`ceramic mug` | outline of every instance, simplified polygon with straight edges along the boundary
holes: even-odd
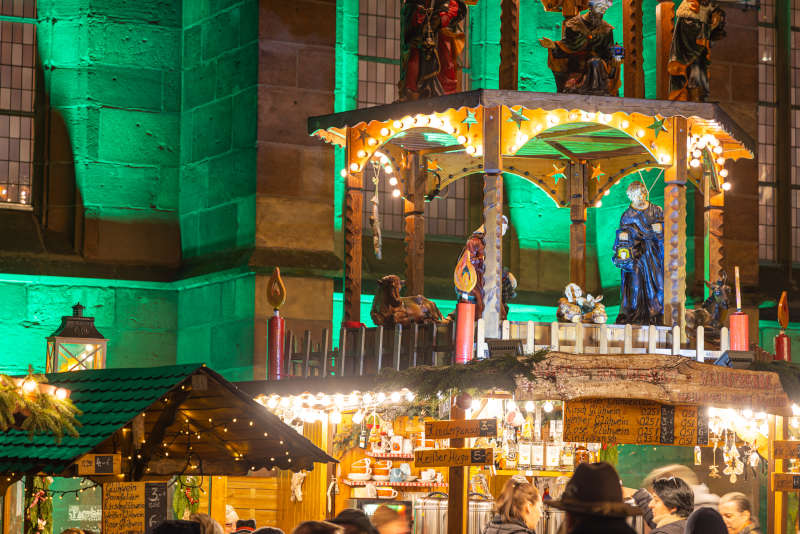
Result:
[[[420,475],[420,479],[423,481],[431,481],[435,479],[436,475],[436,471],[433,469],[429,469],[421,471]]]
[[[413,455],[413,451],[414,447],[413,440],[406,438],[407,439],[403,439],[403,451],[402,451],[404,455]]]
[[[363,458],[356,461],[351,464],[351,473],[362,474],[370,474],[371,472],[370,465],[372,461],[368,458]]]
[[[392,499],[396,498],[398,494],[398,490],[388,487],[376,487],[377,498]]]
[[[389,476],[392,465],[392,462],[389,460],[380,460],[375,462],[373,470],[374,475],[381,476]]]
[[[377,498],[377,489],[375,485],[373,484],[366,484],[365,488],[366,490],[367,497],[372,499]]]
[[[405,481],[405,475],[404,471],[400,468],[392,468],[389,473],[390,481],[394,483],[401,482]]]

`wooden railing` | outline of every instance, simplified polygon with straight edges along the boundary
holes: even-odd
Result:
[[[331,349],[330,332],[324,329],[322,340],[314,343],[308,330],[300,339],[288,332],[285,343],[284,375],[290,377],[334,376],[373,376],[385,368],[402,369],[424,365],[433,366],[448,365],[455,346],[455,323],[436,325],[414,325],[407,327],[398,325],[391,329],[381,327],[341,328],[339,347]],[[682,341],[679,327],[602,324],[524,322],[504,321],[501,326],[501,339],[486,339],[483,320],[476,322],[475,357],[486,358],[499,351],[530,354],[543,349],[578,354],[668,354],[686,356],[702,362],[719,358],[729,347],[728,328],[722,328],[717,349],[707,351],[704,329],[698,326],[693,342]]]

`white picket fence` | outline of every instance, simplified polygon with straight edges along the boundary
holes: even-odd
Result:
[[[538,350],[545,349],[576,354],[669,354],[690,357],[700,362],[718,359],[730,346],[729,330],[725,327],[721,328],[720,341],[720,350],[706,350],[705,345],[704,327],[698,326],[693,346],[681,342],[680,327],[627,325],[613,324],[594,324],[526,321],[528,322],[503,321],[501,325],[501,338],[505,340],[522,340],[525,354],[531,354]],[[477,324],[476,343],[477,357],[488,357],[489,349],[486,340],[484,320],[479,319]]]

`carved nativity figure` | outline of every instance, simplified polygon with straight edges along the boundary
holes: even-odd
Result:
[[[458,85],[457,74],[459,67],[458,61],[465,47],[466,39],[463,26],[467,13],[467,6],[463,0],[405,0],[401,12],[401,71],[399,85],[399,100],[404,101],[455,93]]]
[[[549,49],[548,65],[553,72],[558,92],[596,95],[617,96],[620,83],[620,59],[615,53],[613,27],[602,19],[604,14],[612,4],[611,0],[590,0],[589,9],[584,15],[579,14],[569,19],[564,23],[561,41],[553,41],[545,37],[539,40],[540,44]]]
[[[405,282],[395,275],[386,275],[377,282],[378,286],[373,302],[370,315],[374,324],[390,328],[398,324],[405,326],[415,323],[424,324],[435,324],[443,321],[443,317],[436,304],[422,295],[400,297],[400,292]]]
[[[709,288],[709,296],[702,302],[702,307],[685,311],[686,325],[690,339],[695,340],[697,326],[704,326],[704,338],[713,345],[719,343],[721,329],[723,325],[722,316],[729,306],[732,289],[728,283],[726,271],[722,271],[721,278],[713,284],[704,280],[704,284]]]
[[[667,68],[670,76],[669,100],[704,102],[710,91],[709,84],[710,49],[711,42],[725,37],[725,12],[710,0],[684,0],[677,10],[676,20]]]
[[[486,246],[484,225],[482,225],[472,233],[459,257],[463,256],[464,250],[469,251],[471,262],[475,270],[477,282],[468,297],[470,302],[475,302],[475,319],[481,318],[485,305],[485,297],[483,289],[485,270],[485,250]],[[503,268],[501,302],[501,320],[505,320],[509,312],[508,302],[516,298],[517,282],[513,274]],[[508,226],[508,220],[506,216],[502,216],[502,236],[506,233]]]
[[[607,322],[607,317],[605,305],[601,303],[603,296],[601,295],[594,297],[590,294],[583,296],[583,290],[576,283],[569,283],[565,289],[565,297],[560,298],[558,302],[557,318],[559,322],[569,322],[576,323],[581,322],[599,324],[603,324]]]
[[[616,323],[623,324],[659,325],[663,323],[664,269],[664,242],[663,227],[664,221],[662,208],[649,202],[647,189],[644,183],[636,181],[628,186],[627,195],[631,202],[629,208],[622,214],[614,245],[613,263],[621,270],[621,304]]]

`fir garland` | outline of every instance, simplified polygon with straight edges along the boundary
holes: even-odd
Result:
[[[437,367],[422,366],[412,367],[399,371],[392,369],[383,369],[377,379],[377,389],[395,390],[407,388],[413,391],[423,400],[436,399],[440,393],[451,391],[456,393],[465,392],[474,395],[493,390],[501,390],[513,393],[516,389],[516,376],[523,376],[531,381],[535,380],[533,373],[536,363],[543,361],[549,351],[541,350],[530,356],[503,355],[481,360],[473,360],[467,364]]]
[[[30,439],[36,434],[53,433],[58,444],[65,433],[78,438],[77,428],[80,424],[75,417],[82,413],[74,405],[70,399],[59,399],[51,395],[40,392],[37,387],[31,394],[25,394],[13,379],[5,375],[0,375],[0,431],[6,431],[10,428],[18,428],[28,433]],[[30,372],[26,380],[31,380],[37,383],[46,383],[46,377]]]
[[[800,403],[800,365],[793,363],[780,360],[775,361],[755,361],[750,364],[749,370],[771,372],[778,374],[783,389],[791,401],[796,403]]]
[[[52,478],[48,477],[37,477],[32,478],[32,484],[30,489],[25,491],[25,511],[28,520],[26,524],[28,527],[26,534],[52,534],[53,524],[53,510],[52,497],[49,493],[49,488]]]
[[[178,476],[176,480],[177,484],[173,496],[173,510],[176,519],[182,520],[187,519],[190,514],[198,513],[201,487],[201,482],[195,483],[195,477],[191,476]]]

